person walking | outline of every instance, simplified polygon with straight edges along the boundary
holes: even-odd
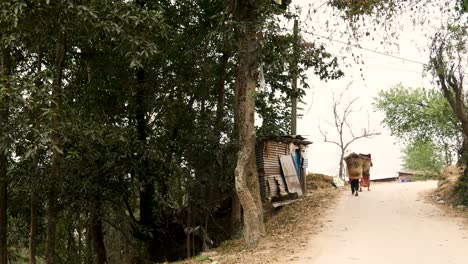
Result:
[[[347,166],[346,170],[347,174],[351,187],[352,195],[358,196],[359,190],[359,181],[362,177],[362,161],[361,156],[355,153],[351,153],[351,154],[344,158]]]
[[[371,154],[360,154],[363,160],[362,167],[362,178],[360,182],[360,190],[358,191],[362,192],[362,187],[367,187],[369,192],[370,190],[370,167],[374,166],[373,165],[371,157]]]

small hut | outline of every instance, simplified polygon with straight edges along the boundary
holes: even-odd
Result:
[[[256,149],[256,158],[259,177],[261,195],[263,200],[271,202],[279,201],[290,200],[302,195],[305,191],[306,184],[305,183],[306,169],[308,165],[307,152],[308,145],[313,143],[308,141],[303,137],[299,135],[294,136],[274,136],[264,137],[257,140]]]

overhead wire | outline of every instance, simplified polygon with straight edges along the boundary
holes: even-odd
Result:
[[[309,32],[305,32],[313,36],[320,38],[326,39],[330,41],[353,47],[370,52],[389,57],[421,65],[422,65],[424,66],[428,64],[422,62],[407,58],[390,54],[387,53],[374,50],[355,44],[348,43],[343,41],[317,34]],[[391,69],[394,70],[422,74],[422,72],[420,72],[404,69]],[[308,108],[304,115],[305,116],[307,116],[311,109],[313,104],[311,104]]]
[[[343,41],[332,38],[309,32],[305,32],[307,33],[314,36],[321,38],[330,40],[330,41],[354,47],[359,49],[368,51],[374,53],[393,58],[398,59],[417,64],[423,65],[424,66],[428,64],[426,63],[425,63],[411,59],[406,58],[399,56],[394,55],[378,51],[368,48],[363,47],[359,45],[355,44],[348,43]]]
[[[319,9],[323,6],[329,2],[329,0],[326,0],[317,7],[315,8],[314,6],[314,10],[315,12],[319,10],[317,9]]]

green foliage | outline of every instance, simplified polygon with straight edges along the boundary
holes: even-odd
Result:
[[[433,37],[431,47],[430,63],[428,68],[435,78],[437,78],[437,85],[443,93],[445,98],[449,103],[463,129],[464,146],[461,150],[461,162],[466,165],[468,156],[467,142],[468,136],[468,124],[466,110],[466,91],[464,87],[466,83],[464,80],[467,60],[466,54],[468,49],[468,36],[467,32],[468,22],[466,18],[467,1],[457,1],[458,16],[450,21],[446,26],[440,28]],[[468,168],[465,168],[464,174],[458,181],[455,190],[456,194],[460,197],[460,202],[464,204],[468,204]]]
[[[453,153],[461,146],[461,130],[460,125],[453,111],[441,92],[436,90],[412,89],[399,84],[387,91],[380,91],[378,97],[374,99],[374,107],[378,110],[384,112],[385,116],[383,122],[390,130],[393,135],[407,142],[422,141],[432,141],[437,147]]]
[[[333,0],[329,1],[329,5],[337,9],[341,13],[341,17],[345,19],[351,23],[355,23],[360,21],[364,21],[365,18],[370,18],[374,19],[374,23],[378,24],[388,22],[384,20],[391,20],[397,13],[405,8],[405,1],[395,0],[357,0],[359,1],[351,0]],[[353,26],[353,30],[358,28]]]
[[[460,13],[464,13],[468,12],[468,1],[466,0],[458,0],[456,7],[456,11],[457,9]]]
[[[455,188],[454,190],[458,198],[458,200],[457,202],[466,206],[468,206],[468,177],[467,173],[463,173],[465,174],[461,176],[455,186]]]
[[[371,0],[354,1],[344,0],[334,0],[330,2],[330,4],[340,10],[346,11],[347,15],[350,17],[362,15],[367,15],[372,14],[373,10],[379,8],[384,8],[384,6],[387,2],[391,2],[393,1]]]
[[[21,264],[25,263],[29,263],[28,251],[25,249],[23,248],[11,247],[8,249],[9,255],[9,263],[17,263]]]
[[[295,69],[297,72],[299,85],[297,95],[299,101],[304,97],[305,92],[309,87],[307,77],[305,72],[311,69],[321,80],[333,80],[338,79],[344,75],[343,71],[339,67],[336,57],[329,53],[323,45],[306,42],[299,32],[298,41],[298,47],[295,53],[294,48],[294,36],[292,32],[284,32],[280,22],[275,17],[266,21],[265,29],[263,36],[261,50],[261,62],[263,66],[266,88],[266,92],[257,94],[256,109],[263,121],[261,126],[257,127],[257,136],[280,135],[288,134],[290,130],[291,100],[293,93],[291,79]],[[284,15],[294,17],[295,13],[287,13]],[[294,68],[297,62],[297,69]]]
[[[443,153],[433,144],[429,141],[416,141],[407,145],[403,152],[404,153],[403,160],[403,165],[405,169],[414,170],[429,171],[438,172],[445,165]]]
[[[285,135],[289,133],[290,129],[290,117],[291,107],[289,102],[284,99],[286,98],[279,97],[272,93],[267,94],[263,93],[258,96],[256,105],[258,113],[262,119],[262,125],[258,127],[256,132],[258,137],[276,135]]]
[[[273,2],[273,6],[278,9],[278,13],[281,13],[286,11],[288,7],[291,3],[291,0],[270,0],[270,2]]]
[[[57,190],[59,212],[56,237],[57,258],[66,263],[91,263],[95,255],[90,226],[96,224],[95,214],[104,224],[104,240],[108,253],[109,262],[133,263],[145,258],[158,262],[165,257],[173,261],[185,253],[177,251],[184,242],[187,211],[192,214],[192,225],[209,226],[208,234],[217,244],[228,237],[230,200],[234,189],[233,173],[236,162],[237,144],[234,117],[234,80],[236,73],[237,49],[231,17],[226,13],[225,1],[135,1],[113,1],[109,0],[71,1],[16,0],[0,2],[0,45],[13,59],[11,76],[0,87],[0,108],[9,107],[9,124],[0,126],[1,144],[8,145],[9,161],[9,242],[23,249],[27,247],[30,225],[31,193],[36,193],[39,203],[38,218],[37,255],[42,259],[45,253],[47,194],[51,189]],[[258,135],[286,134],[289,129],[290,68],[293,61],[292,36],[281,28],[281,21],[273,15],[270,4],[260,26],[264,36],[261,55],[268,91],[256,94],[258,111],[264,123],[258,129]],[[66,35],[66,54],[63,72],[60,135],[63,155],[59,179],[51,178],[53,149],[60,147],[51,144],[53,112],[51,92],[56,70],[57,41]],[[308,88],[305,71],[311,67],[322,79],[333,79],[341,76],[336,59],[321,46],[302,45],[296,58],[300,83],[298,94],[299,100]],[[142,221],[142,209],[148,209],[148,221]],[[141,204],[146,195],[147,205]],[[147,248],[158,248],[151,253]]]

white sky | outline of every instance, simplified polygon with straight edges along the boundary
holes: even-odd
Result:
[[[347,94],[349,98],[359,97],[354,107],[362,110],[354,115],[352,124],[356,124],[355,133],[367,124],[368,116],[372,127],[383,134],[370,139],[360,139],[351,144],[346,153],[371,153],[374,166],[371,171],[371,178],[381,178],[395,176],[397,171],[401,169],[400,146],[395,138],[391,136],[389,131],[381,125],[384,113],[374,112],[372,104],[379,91],[389,89],[399,83],[409,87],[433,87],[430,82],[432,77],[423,77],[423,65],[359,49],[353,48],[353,53],[362,55],[365,65],[355,65],[350,68],[341,68],[345,73],[345,77],[338,80],[325,82],[318,79],[311,70],[308,74],[311,89],[307,90],[304,100],[305,104],[299,106],[304,109],[298,113],[303,114],[303,118],[298,120],[297,134],[306,136],[313,144],[308,147],[309,165],[308,171],[333,175],[338,175],[339,154],[340,150],[338,146],[325,142],[318,129],[319,125],[322,129],[327,131],[331,138],[337,138],[338,135],[333,127],[327,125],[327,121],[332,122],[333,118],[331,110],[333,92],[338,95],[348,84],[352,82]],[[362,47],[415,61],[426,63],[429,57],[428,52],[419,48],[428,46],[428,40],[422,34],[427,28],[415,28],[409,23],[398,31],[400,36],[396,41],[399,45],[399,49],[384,46],[380,43],[381,39],[376,36],[376,41],[364,41],[359,43]],[[316,30],[324,22],[331,19],[326,13],[328,8],[324,5],[312,21],[302,21],[300,25],[302,31],[312,31],[319,35],[330,36],[330,33]],[[305,39],[312,41],[318,41],[325,44],[327,50],[337,57],[350,57],[345,61],[352,63],[352,59],[348,52],[343,49],[346,45],[333,41],[306,34]],[[293,5],[315,3],[317,7],[325,0],[311,1],[293,1]],[[333,39],[348,41],[336,34],[331,36]],[[360,67],[363,71],[364,81],[361,76]],[[343,30],[338,25],[334,30]],[[308,12],[306,7],[303,12]],[[331,21],[336,21],[332,17]]]

